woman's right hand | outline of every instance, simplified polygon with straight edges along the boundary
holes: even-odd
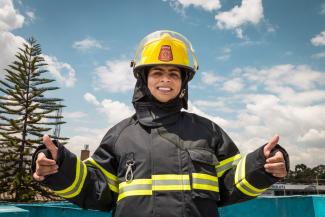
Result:
[[[57,173],[59,168],[56,161],[57,161],[58,148],[57,148],[48,135],[44,135],[43,138],[43,142],[48,150],[49,150],[51,154],[53,159],[50,159],[46,157],[44,153],[39,153],[36,160],[36,168],[34,173],[33,174],[33,178],[37,181],[43,181],[45,178],[45,176]]]

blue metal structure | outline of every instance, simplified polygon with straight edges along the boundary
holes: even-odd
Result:
[[[317,195],[313,196],[298,196],[276,197],[262,197],[249,201],[220,208],[219,211],[221,217],[300,217],[325,217],[325,196],[320,196]],[[111,217],[111,212],[105,212],[81,209],[70,203],[66,202],[51,202],[49,203],[16,204],[0,204],[0,217]]]

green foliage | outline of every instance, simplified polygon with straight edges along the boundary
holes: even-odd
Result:
[[[285,181],[289,183],[309,184],[314,184],[318,181],[318,184],[325,184],[325,165],[319,165],[313,168],[308,167],[304,164],[297,164],[293,172],[291,169],[286,178]]]
[[[51,198],[53,196],[36,182],[32,180],[30,171],[31,167],[31,155],[42,142],[42,138],[43,134],[51,134],[52,128],[65,123],[58,111],[63,108],[62,99],[44,96],[49,92],[58,89],[57,87],[46,86],[55,80],[43,77],[47,71],[45,67],[47,65],[42,57],[40,45],[36,43],[35,39],[31,38],[21,47],[15,56],[16,60],[5,69],[5,75],[4,79],[0,81],[0,175],[0,194],[5,192],[14,196],[14,201],[32,201],[36,194]],[[59,139],[62,143],[69,138],[62,138],[57,135],[49,135],[53,138]]]

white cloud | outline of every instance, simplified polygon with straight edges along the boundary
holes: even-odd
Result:
[[[230,58],[231,50],[230,48],[224,48],[222,51],[222,55],[218,56],[217,59],[221,61],[225,61],[229,59]]]
[[[72,87],[75,85],[76,79],[76,73],[73,67],[69,64],[64,62],[60,62],[57,58],[53,56],[43,55],[45,60],[48,65],[46,67],[53,76],[60,84],[66,87]]]
[[[14,55],[18,52],[18,47],[22,47],[23,43],[25,43],[25,41],[22,37],[13,35],[12,33],[8,32],[1,32],[0,30],[0,57],[1,55],[0,62],[0,78],[3,78],[4,76],[5,71],[2,69],[8,68],[8,65],[12,63],[14,61],[15,57]]]
[[[126,92],[132,90],[134,87],[136,80],[133,75],[132,69],[130,67],[130,61],[126,60],[110,60],[106,62],[106,65],[98,67],[95,70],[95,76],[94,80],[96,89],[97,88],[106,90],[110,92]]]
[[[90,93],[86,93],[84,96],[85,100],[90,103],[96,106],[98,110],[106,115],[108,126],[112,126],[116,124],[122,120],[132,115],[134,112],[133,108],[131,108],[125,104],[121,102],[117,101],[114,101],[110,99],[105,99],[100,102],[97,99],[94,95]]]
[[[311,39],[311,43],[315,46],[324,46],[325,44],[325,31],[323,31]]]
[[[298,137],[298,141],[300,142],[309,143],[314,143],[322,145],[320,146],[325,146],[325,130],[321,130],[319,131],[315,129],[311,129],[303,135]]]
[[[278,65],[268,68],[261,69],[249,67],[235,69],[231,75],[225,79],[224,83],[231,82],[237,79],[245,86],[245,92],[239,92],[226,100],[228,108],[233,109],[232,120],[226,118],[227,124],[225,127],[226,130],[238,145],[241,151],[248,153],[264,144],[275,134],[280,134],[280,142],[288,151],[291,157],[293,167],[297,163],[304,163],[311,166],[319,165],[323,160],[322,157],[325,152],[324,140],[325,132],[325,106],[324,102],[325,98],[325,72],[316,70],[307,65]],[[207,107],[210,103],[203,104],[201,105]]]
[[[218,101],[204,100],[195,100],[197,101],[193,101],[193,105],[200,107],[207,107],[218,108],[223,107],[225,106],[223,102],[222,101]]]
[[[84,93],[84,99],[88,102],[94,105],[99,106],[100,104],[98,100],[97,100],[95,96],[90,93],[86,93],[85,95]]]
[[[193,101],[193,106],[197,107],[203,110],[207,110],[220,111],[230,113],[230,112],[234,112],[234,110],[229,108],[225,103],[228,100],[225,98],[216,98],[218,99],[206,100],[197,100]]]
[[[101,42],[97,40],[89,38],[87,38],[80,41],[77,41],[73,43],[73,48],[84,51],[88,50],[92,48],[98,48],[102,49],[104,48]]]
[[[221,77],[216,75],[216,74],[209,72],[202,72],[202,76],[201,78],[202,82],[208,85],[212,85],[219,81],[221,81],[224,79]]]
[[[79,111],[75,111],[77,112],[63,112],[64,119],[65,118],[72,119],[78,119],[83,118],[87,116],[87,113]]]
[[[195,7],[199,7],[205,10],[210,11],[219,9],[221,6],[220,1],[218,0],[177,0],[182,6],[186,8],[187,7],[193,6]]]
[[[84,99],[89,103],[95,106],[97,111],[98,111],[106,116],[107,127],[103,128],[98,128],[78,127],[73,129],[75,135],[70,138],[69,143],[65,146],[72,152],[79,156],[81,149],[83,149],[85,144],[89,145],[90,154],[92,154],[97,148],[108,129],[109,129],[122,120],[130,116],[134,113],[133,109],[129,107],[125,104],[121,102],[108,99],[103,99],[105,100],[99,101],[94,95],[90,93],[84,94]],[[69,114],[73,118],[84,117],[86,114],[82,112],[73,112]]]
[[[104,99],[101,103],[102,108],[100,110],[105,113],[108,121],[109,125],[114,125],[126,118],[131,116],[134,112],[134,110],[129,107],[125,104],[121,102],[117,101],[114,101],[110,99]]]
[[[27,11],[26,14],[30,20],[31,21],[33,22],[36,18],[35,12],[33,11]]]
[[[235,29],[236,35],[239,39],[243,39],[244,38],[243,31],[241,28],[237,28]]]
[[[19,14],[19,12],[15,10],[12,0],[1,0],[0,3],[0,31],[8,31],[16,29],[22,27],[24,23],[24,19],[25,19],[23,15]]]
[[[283,65],[277,65],[267,69],[263,69],[259,70],[255,68],[244,68],[242,72],[244,77],[249,80],[253,82],[259,82],[264,85],[266,85],[266,90],[277,93],[279,92],[279,88],[285,88],[290,87],[295,88],[301,90],[311,90],[315,88],[319,85],[323,85],[325,80],[325,72],[313,70],[310,66],[306,65],[296,65],[287,64]]]
[[[93,128],[75,128],[74,130],[77,135],[73,136],[69,139],[69,143],[65,145],[65,147],[78,156],[80,156],[81,150],[84,149],[84,145],[89,145],[90,155],[94,154],[93,153],[97,148],[100,143],[100,142],[107,131],[108,128],[101,129]]]
[[[244,87],[244,85],[241,79],[239,78],[234,78],[234,79],[226,81],[223,86],[223,89],[226,91],[234,93],[237,92],[241,91]]]
[[[217,116],[213,116],[206,113],[201,110],[190,101],[188,103],[188,109],[187,111],[191,113],[194,113],[201,116],[211,120],[219,125],[219,126],[224,127],[229,127],[230,122],[223,118]]]
[[[325,52],[320,52],[316,54],[313,54],[311,57],[314,59],[318,59],[325,58]]]
[[[321,15],[325,15],[325,3],[323,3],[322,5],[321,3],[320,13]]]
[[[237,37],[241,38],[245,37],[243,35],[242,26],[248,24],[253,24],[255,25],[259,23],[263,18],[264,17],[263,12],[262,0],[242,0],[241,4],[240,6],[236,6],[229,11],[221,12],[216,15],[215,18],[217,22],[217,27],[221,29],[235,29]]]

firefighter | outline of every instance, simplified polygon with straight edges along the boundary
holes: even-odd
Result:
[[[256,150],[246,155],[241,155],[235,144],[222,128],[210,120],[181,110],[182,108],[187,109],[188,91],[188,83],[193,77],[198,69],[198,62],[191,44],[183,35],[172,31],[162,30],[150,34],[141,41],[131,65],[136,79],[136,83],[132,102],[136,111],[134,115],[118,123],[107,132],[94,154],[86,160],[82,161],[58,142],[50,139],[46,134],[43,138],[44,145],[37,149],[33,157],[32,167],[34,179],[49,187],[60,196],[86,209],[112,210],[115,217],[211,217],[218,216],[217,207],[252,199],[263,193],[268,187],[286,175],[289,168],[289,158],[285,150],[278,144],[279,136],[275,136],[268,142]]]

